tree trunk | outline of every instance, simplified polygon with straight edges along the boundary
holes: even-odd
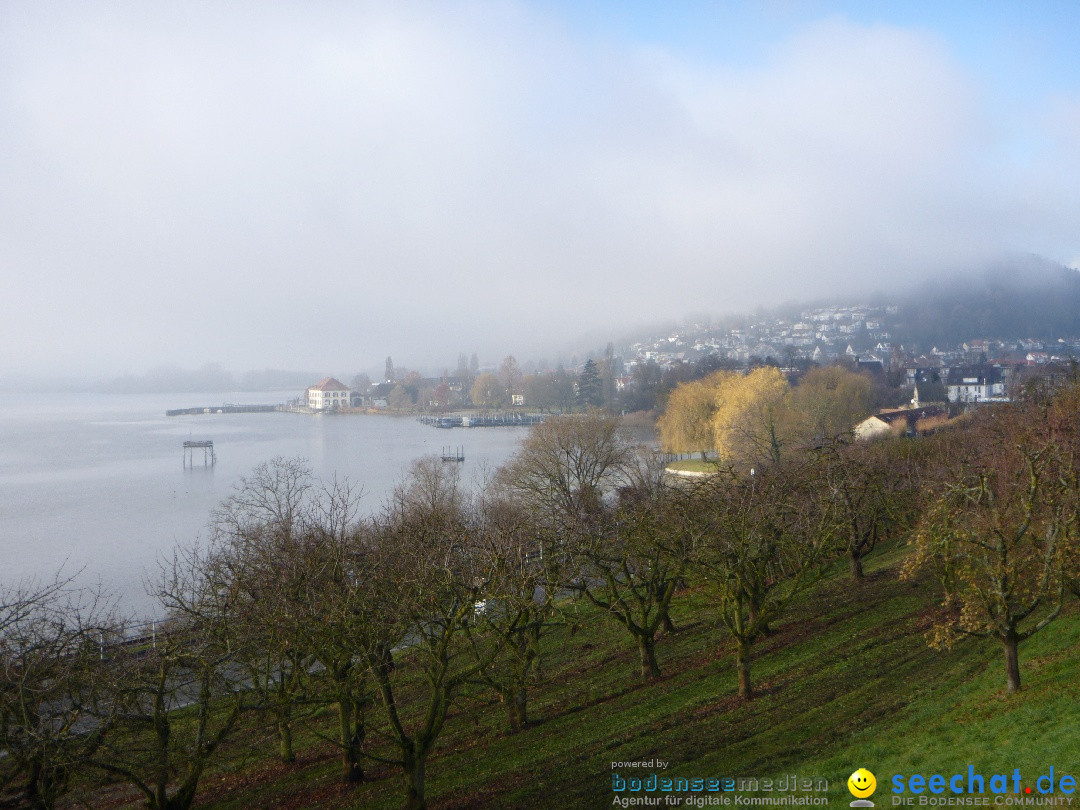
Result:
[[[861,555],[856,551],[852,551],[850,555],[850,568],[851,574],[854,579],[862,579],[864,575],[862,559]]]
[[[672,634],[676,633],[677,629],[671,619],[669,614],[665,611],[662,617],[662,628],[665,633]]]
[[[197,782],[191,782],[189,781],[178,790],[176,794],[166,800],[162,806],[162,810],[188,810],[193,804]]]
[[[408,755],[404,763],[406,775],[406,797],[405,810],[426,810],[425,777],[426,757],[419,755]]]
[[[283,763],[294,763],[296,758],[293,746],[291,724],[286,720],[279,720],[277,727],[277,731],[279,739],[279,754],[280,758]]]
[[[509,727],[511,732],[516,732],[524,728],[527,723],[527,709],[528,697],[527,690],[522,684],[516,684],[506,693]]]
[[[750,675],[750,644],[740,639],[737,643],[736,659],[739,685],[738,690],[738,696],[743,699],[749,701],[753,696]]]
[[[45,769],[40,756],[35,756],[29,769],[26,788],[26,799],[29,805],[37,810],[45,810],[51,805],[46,796],[46,791],[41,790],[41,785],[44,779]]]
[[[639,649],[641,661],[641,675],[644,680],[650,681],[661,677],[661,672],[655,654],[655,642],[653,638],[645,633],[638,636]]]
[[[364,732],[362,725],[363,720],[357,716],[359,712],[359,708],[351,698],[341,697],[339,701],[339,720],[340,744],[342,748],[341,761],[341,771],[343,782],[354,783],[363,781],[364,775],[363,769],[360,763],[361,748]]]
[[[1007,680],[1007,692],[1012,693],[1020,690],[1021,682],[1018,661],[1018,648],[1019,640],[1015,631],[1009,631],[1002,639],[1005,653]]]
[[[749,626],[754,635],[769,636],[772,632],[767,621],[759,621],[760,612],[755,602],[751,600],[748,606],[748,616]]]

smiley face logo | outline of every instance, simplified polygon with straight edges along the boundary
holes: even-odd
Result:
[[[847,782],[849,790],[853,796],[859,799],[864,799],[873,794],[876,789],[876,779],[873,773],[864,768],[860,768],[852,773]]]

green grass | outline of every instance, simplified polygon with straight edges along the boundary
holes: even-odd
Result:
[[[1080,617],[1073,609],[1021,647],[1022,693],[1005,695],[1003,656],[996,641],[969,640],[944,653],[927,648],[924,636],[937,596],[932,581],[900,582],[896,573],[902,549],[870,557],[865,580],[854,583],[841,568],[817,584],[754,650],[753,675],[757,698],[745,704],[736,699],[736,676],[729,643],[699,593],[680,594],[673,613],[679,632],[660,641],[658,653],[665,677],[651,685],[640,683],[636,650],[617,625],[584,605],[577,605],[582,621],[576,632],[560,628],[548,637],[543,667],[546,682],[535,689],[529,706],[533,724],[515,735],[505,732],[505,709],[478,687],[457,701],[428,768],[428,793],[431,807],[597,808],[612,806],[611,762],[658,758],[669,762],[671,776],[824,777],[830,782],[830,805],[847,807],[846,777],[859,766],[869,768],[878,778],[877,806],[888,806],[891,775],[966,772],[968,764],[987,775],[1020,769],[1029,784],[1052,764],[1058,774],[1080,772],[1080,680],[1077,669]],[[199,806],[221,808],[277,807],[399,808],[403,781],[394,767],[372,763],[367,783],[354,787],[338,785],[335,751],[314,732],[333,733],[333,711],[298,736],[299,764],[284,767],[266,756],[239,755],[207,775]],[[372,752],[388,756],[393,750],[372,735]]]

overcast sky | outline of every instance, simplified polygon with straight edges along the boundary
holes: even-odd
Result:
[[[974,264],[1005,251],[1029,251],[1080,266],[1080,5],[1074,2],[645,2],[579,0],[520,2],[65,2],[0,0],[0,373],[125,373],[165,364],[351,371],[380,368],[387,354],[400,366],[452,367],[461,351],[495,363],[506,353],[534,359],[584,332],[614,332],[627,324],[882,287],[882,279],[914,279]]]

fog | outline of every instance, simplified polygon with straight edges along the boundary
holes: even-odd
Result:
[[[674,36],[641,37],[626,25],[582,24],[560,3],[0,2],[0,374],[123,374],[162,364],[353,371],[380,367],[387,354],[404,366],[454,366],[459,352],[479,352],[482,358],[552,356],[569,338],[700,311],[728,312],[792,299],[877,290],[980,264],[1006,251],[1031,251],[1065,263],[1080,261],[1080,93],[1075,56],[1035,46],[1022,57],[1061,74],[1053,87],[1003,86],[1005,71],[986,67],[1013,51],[970,57],[973,43],[932,22],[871,20],[825,12],[786,19],[740,48],[690,46]]]

